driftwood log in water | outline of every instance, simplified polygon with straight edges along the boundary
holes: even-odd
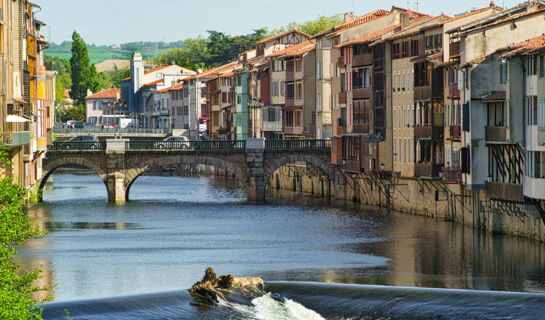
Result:
[[[229,303],[221,291],[230,292],[234,292],[242,294],[251,294],[263,289],[264,286],[263,279],[255,277],[239,278],[234,278],[232,274],[223,275],[218,278],[214,270],[210,266],[205,270],[205,274],[202,280],[194,284],[189,291],[191,296],[200,302],[209,303],[219,303],[219,298]]]

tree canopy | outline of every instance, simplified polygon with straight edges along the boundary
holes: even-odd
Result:
[[[0,319],[14,320],[19,319],[41,319],[41,309],[35,306],[36,301],[32,300],[32,294],[44,288],[34,287],[33,283],[40,278],[40,269],[28,272],[24,271],[20,266],[14,263],[13,259],[17,252],[14,246],[25,244],[28,239],[39,237],[41,233],[32,223],[28,217],[22,210],[23,203],[26,192],[24,188],[13,183],[13,177],[10,176],[0,179],[0,307]],[[9,167],[10,162],[8,157],[10,153],[9,148],[0,142],[0,169]]]
[[[85,102],[85,98],[87,95],[87,91],[93,82],[90,78],[91,76],[90,64],[88,54],[88,50],[86,44],[79,34],[75,30],[72,37],[73,42],[72,45],[72,56],[70,60],[72,85],[70,95],[76,104],[81,104],[82,106]]]
[[[239,53],[255,48],[255,42],[259,41],[267,35],[267,30],[263,28],[255,30],[252,34],[233,36],[224,33],[212,30],[208,30],[208,38],[201,37],[185,39],[183,48],[175,48],[171,49],[152,60],[154,64],[160,65],[167,64],[173,61],[177,64],[184,67],[195,70],[200,68],[207,69],[225,64],[236,59]]]
[[[285,26],[278,29],[272,30],[271,35],[277,34],[288,30],[296,28],[299,30],[312,36],[329,29],[343,22],[343,18],[341,14],[337,14],[330,16],[318,16],[316,19],[303,22],[303,23],[292,22]]]

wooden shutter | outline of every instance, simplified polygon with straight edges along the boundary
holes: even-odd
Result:
[[[469,103],[465,103],[463,104],[462,117],[462,130],[468,132],[470,131],[470,120]]]

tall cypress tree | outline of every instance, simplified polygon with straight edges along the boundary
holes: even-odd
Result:
[[[79,34],[75,30],[72,37],[73,42],[72,45],[72,56],[70,60],[72,84],[70,96],[75,102],[78,105],[83,106],[85,102],[85,98],[87,95],[87,91],[90,87],[91,81],[90,63],[86,44]]]

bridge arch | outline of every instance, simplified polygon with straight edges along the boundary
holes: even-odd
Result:
[[[42,177],[39,181],[39,194],[41,198],[43,194],[43,189],[49,177],[58,169],[62,167],[68,166],[72,166],[77,165],[95,171],[105,185],[108,192],[108,187],[107,182],[108,176],[105,169],[95,162],[85,158],[86,157],[62,157],[45,162],[42,168]]]
[[[175,166],[183,164],[188,164],[192,166],[201,165],[207,165],[226,170],[230,174],[237,178],[242,184],[246,185],[248,180],[246,172],[245,162],[240,162],[245,160],[244,156],[240,155],[238,160],[237,156],[233,156],[231,160],[226,157],[222,157],[211,155],[200,155],[202,156],[187,155],[157,157],[144,161],[140,162],[136,159],[132,160],[127,167],[131,168],[125,172],[126,197],[126,201],[128,201],[131,187],[136,179],[146,172],[150,170],[166,166]]]
[[[311,154],[295,153],[294,154],[284,155],[277,157],[267,156],[264,164],[263,181],[263,193],[265,192],[265,188],[277,170],[286,165],[302,162],[309,164],[330,180],[334,180],[334,169],[330,166],[329,157]]]

